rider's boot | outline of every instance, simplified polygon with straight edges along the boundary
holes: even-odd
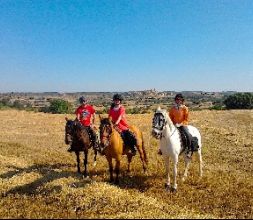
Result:
[[[159,149],[157,154],[160,155],[162,155],[162,153],[161,149]]]
[[[135,156],[137,151],[135,146],[132,146],[131,148],[131,152],[132,156]]]
[[[71,152],[75,151],[72,149],[72,146],[68,146],[70,147],[66,150],[71,153]]]

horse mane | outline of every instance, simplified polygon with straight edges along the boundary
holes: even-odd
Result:
[[[111,124],[111,122],[109,118],[105,118],[101,119],[101,124]]]

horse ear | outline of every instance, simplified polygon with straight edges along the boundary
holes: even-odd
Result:
[[[65,120],[68,121],[68,119],[69,118],[65,117]]]
[[[99,119],[101,122],[102,119],[101,114],[99,114]]]
[[[161,107],[159,106],[158,105],[157,111],[161,111]]]

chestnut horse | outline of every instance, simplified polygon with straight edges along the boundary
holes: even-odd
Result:
[[[84,176],[87,177],[88,175],[87,169],[88,159],[88,150],[92,147],[92,143],[87,129],[83,126],[81,124],[78,120],[69,120],[68,118],[64,118],[66,119],[65,132],[65,143],[71,146],[76,155],[78,173],[81,173],[80,164],[80,152],[84,151],[84,165],[85,169],[84,172]],[[95,149],[94,149],[94,166],[96,163],[97,150]]]
[[[108,118],[101,118],[100,116],[100,128],[99,126],[100,134],[100,140],[101,146],[104,150],[103,149],[104,155],[105,155],[109,165],[110,178],[110,182],[114,182],[113,171],[114,171],[113,166],[113,159],[115,159],[116,163],[115,170],[116,176],[115,180],[115,184],[118,184],[119,182],[120,164],[122,155],[127,155],[128,161],[128,172],[130,172],[130,164],[132,160],[133,154],[131,153],[129,148],[124,146],[123,139],[122,139],[120,134],[114,127],[110,119]],[[131,125],[130,130],[135,135],[137,142],[136,147],[138,150],[142,163],[144,172],[146,172],[148,162],[146,153],[144,145],[143,135],[141,131],[136,127]]]

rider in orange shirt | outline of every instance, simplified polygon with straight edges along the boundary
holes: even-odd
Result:
[[[184,133],[187,137],[187,143],[188,141],[187,148],[188,146],[187,152],[187,156],[190,157],[191,157],[193,151],[192,140],[192,136],[189,132],[187,127],[189,119],[189,111],[188,107],[185,106],[184,102],[184,98],[182,94],[180,93],[175,96],[175,103],[173,107],[169,110],[169,115],[174,125],[180,129],[180,131]],[[158,154],[161,154],[161,151],[159,150]]]
[[[184,102],[184,98],[182,94],[180,93],[175,96],[175,102],[174,106],[170,109],[169,114],[170,117],[175,126],[179,128],[187,137],[187,148],[188,146],[187,153],[186,153],[188,157],[191,157],[193,151],[192,140],[192,136],[189,132],[189,131],[187,127],[189,119],[189,112],[188,107],[185,106]]]
[[[176,127],[186,126],[188,125],[189,117],[189,113],[188,106],[187,108],[184,104],[184,99],[182,95],[183,94],[177,94],[175,98],[175,102],[174,106],[170,109],[169,114],[170,117],[174,125],[178,126]]]

